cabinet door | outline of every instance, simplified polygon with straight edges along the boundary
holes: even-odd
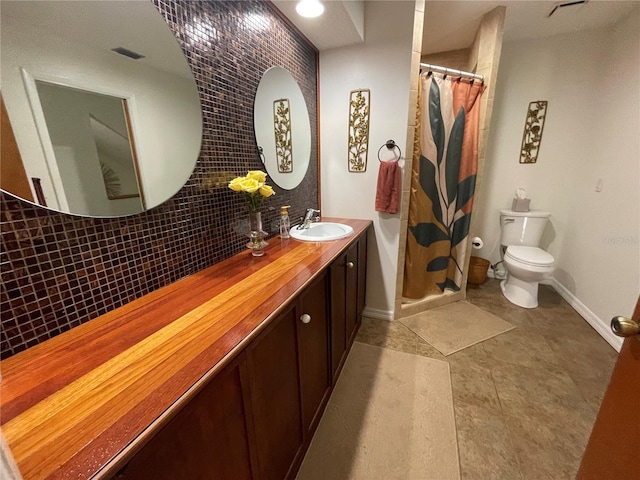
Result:
[[[367,237],[366,231],[348,250],[335,260],[330,267],[329,271],[330,277],[330,318],[331,332],[330,336],[331,342],[331,372],[333,384],[336,380],[349,348],[354,340],[360,323],[360,318],[365,305],[366,280]]]
[[[300,454],[303,436],[298,365],[296,325],[298,319],[293,305],[279,317],[247,347],[246,353],[250,380],[250,392],[256,442],[256,455],[260,479],[266,480],[270,479],[279,480],[286,478],[293,463]]]
[[[358,292],[358,243],[356,242],[346,251],[346,289],[345,293],[346,297],[346,329],[347,349],[354,340],[359,322],[357,294]]]
[[[252,478],[247,429],[247,420],[241,378],[245,371],[244,356],[242,355],[213,379],[165,426],[133,458],[115,477],[116,479],[153,480],[187,478],[194,479],[198,478],[239,480]]]
[[[357,283],[357,324],[360,325],[363,311],[365,307],[366,293],[366,279],[367,257],[367,232],[364,232],[358,241],[358,252],[357,275],[358,276]]]
[[[329,328],[327,305],[327,275],[325,274],[302,293],[299,300],[298,339],[303,426],[305,434],[315,428],[328,397],[331,383],[329,353]]]
[[[331,367],[332,383],[335,383],[339,371],[346,355],[347,338],[346,333],[346,269],[347,256],[346,251],[332,263],[329,270],[330,280],[330,311],[331,339]]]

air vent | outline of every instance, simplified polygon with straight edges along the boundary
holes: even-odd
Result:
[[[133,51],[127,49],[122,47],[116,47],[118,48],[113,48],[112,51],[135,60],[142,59],[140,58],[145,58],[145,56]]]
[[[554,13],[558,11],[559,9],[567,7],[576,6],[588,3],[589,0],[575,0],[577,1],[573,1],[555,4],[551,10],[548,14],[547,17],[551,17]]]

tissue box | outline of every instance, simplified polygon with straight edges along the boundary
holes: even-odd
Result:
[[[512,210],[518,212],[527,212],[529,211],[530,199],[526,199],[514,198],[512,202]]]

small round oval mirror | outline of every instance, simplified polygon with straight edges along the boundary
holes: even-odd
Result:
[[[257,145],[268,174],[275,184],[286,190],[290,190],[298,186],[305,176],[309,166],[311,150],[311,133],[309,116],[305,100],[296,81],[286,69],[277,66],[269,69],[263,74],[257,90],[254,106],[254,126]]]
[[[66,2],[2,0],[1,85],[4,120],[7,113],[12,128],[8,137],[3,133],[1,189],[42,206],[61,212],[94,217],[114,217],[135,214],[161,204],[180,190],[191,175],[200,150],[202,135],[202,118],[198,91],[188,63],[167,24],[151,2],[110,2],[76,1],[71,8]],[[4,175],[4,167],[10,163],[16,167],[8,177]],[[4,146],[10,143],[14,155]]]

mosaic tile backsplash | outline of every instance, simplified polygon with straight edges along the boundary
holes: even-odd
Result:
[[[264,223],[268,230],[276,220],[280,205],[292,205],[291,218],[301,217],[306,207],[318,207],[317,112],[317,52],[264,1],[177,1],[153,0],[177,38],[192,69],[198,87],[203,113],[203,135],[201,151],[194,171],[186,185],[171,199],[158,207],[138,215],[120,218],[88,218],[62,214],[32,205],[0,191],[2,240],[0,305],[2,358],[6,358],[125,304],[148,293],[232,256],[246,249],[246,238],[238,233],[238,223],[247,217],[247,208],[242,197],[223,186],[213,191],[204,190],[198,185],[213,172],[225,171],[244,176],[247,170],[262,169],[254,138],[253,117],[253,99],[263,71],[278,64],[290,71],[302,90],[310,115],[312,135],[311,161],[305,178],[297,189],[285,191],[272,184],[277,194],[265,202]],[[198,26],[209,25],[216,39],[194,41],[189,35],[196,21]],[[260,22],[259,30],[249,25],[256,20]]]

